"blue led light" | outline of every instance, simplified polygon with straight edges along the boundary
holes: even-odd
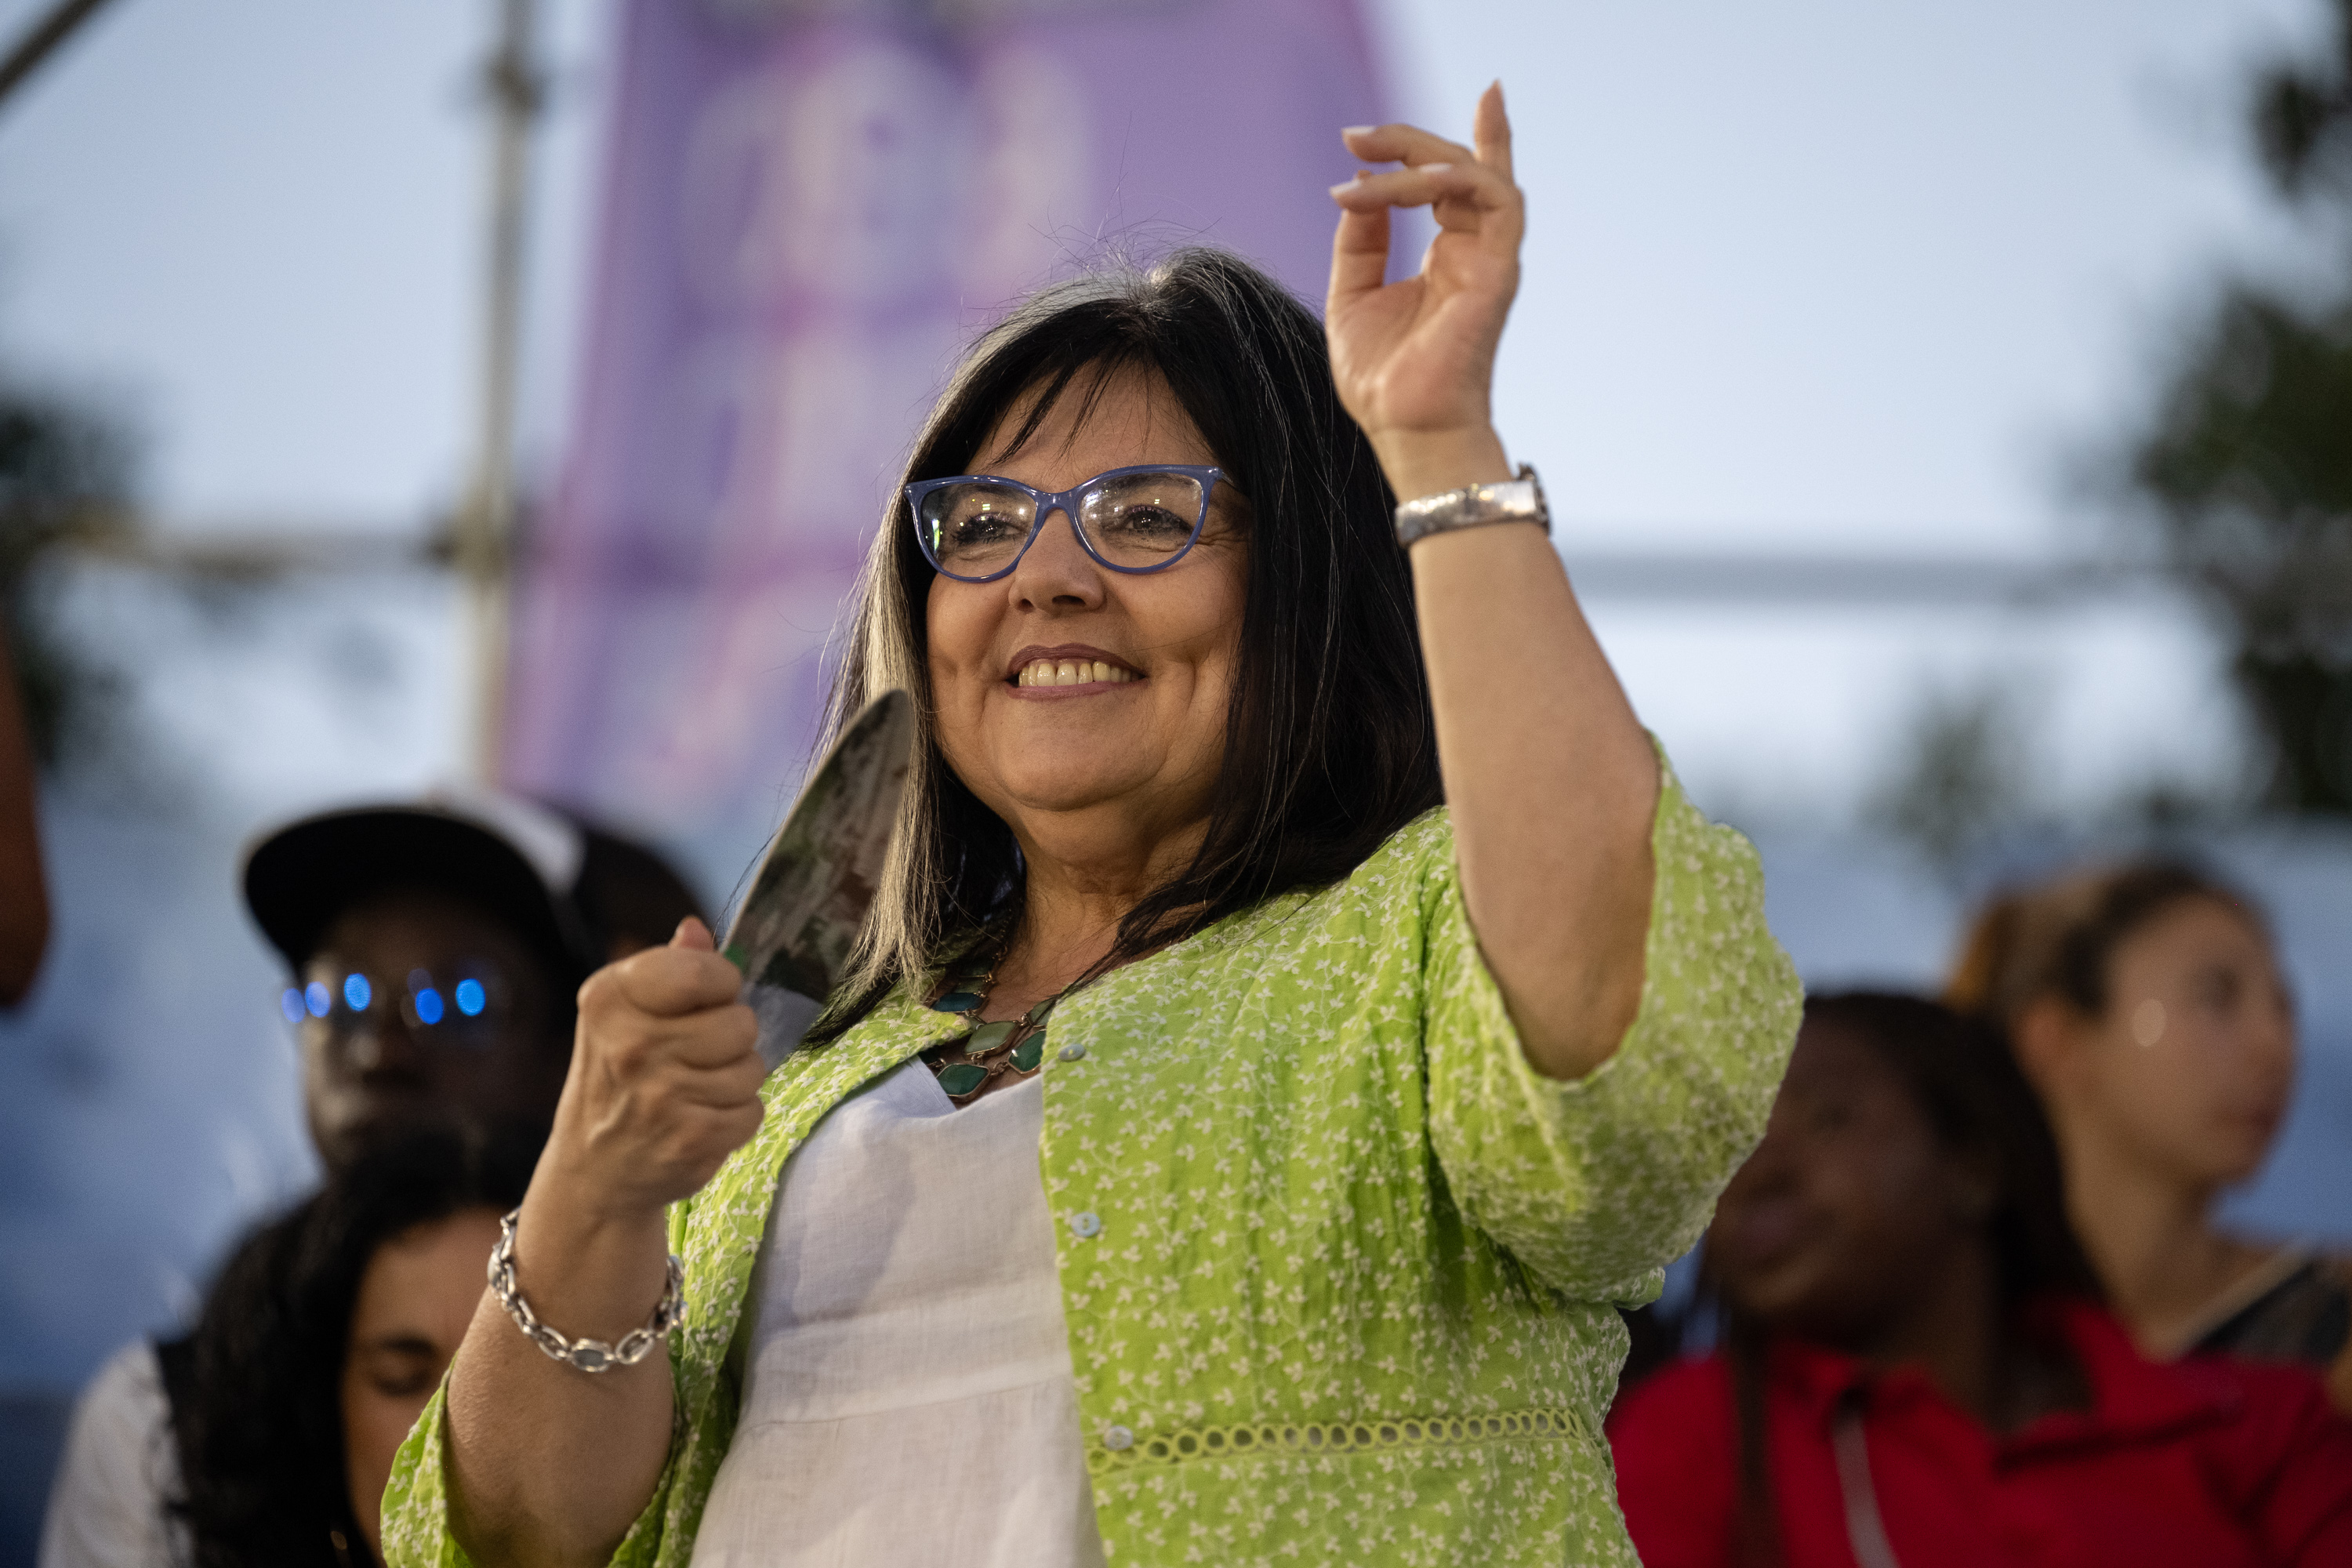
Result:
[[[299,988],[288,987],[281,994],[281,1010],[289,1024],[299,1024],[306,1015],[304,994]]]
[[[314,981],[308,984],[303,994],[306,1007],[311,1016],[322,1018],[328,1014],[331,1004],[331,994],[328,986],[323,982]]]
[[[459,981],[454,988],[453,994],[457,1007],[461,1014],[468,1017],[478,1016],[487,1006],[487,994],[482,983],[477,979],[467,978]]]
[[[437,1025],[443,1019],[445,1010],[443,999],[436,989],[427,986],[414,993],[414,1005],[416,1016],[420,1023],[426,1026]]]
[[[365,1012],[372,1002],[372,987],[365,974],[353,973],[345,978],[342,988],[343,998],[348,1006],[354,1012]]]

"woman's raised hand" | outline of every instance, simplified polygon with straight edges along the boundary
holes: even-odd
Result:
[[[667,947],[644,951],[598,972],[581,989],[576,1046],[543,1167],[561,1177],[568,1202],[601,1217],[616,1217],[656,1211],[700,1189],[725,1159],[756,1132],[763,1112],[757,1092],[766,1070],[756,1050],[757,1025],[751,1009],[739,1001],[741,973],[718,952],[708,927],[689,917]]]
[[[1337,386],[1343,404],[1365,430],[1402,499],[1510,475],[1489,416],[1494,357],[1517,281],[1525,204],[1512,176],[1509,127],[1498,82],[1481,96],[1474,121],[1475,151],[1408,125],[1353,128],[1341,133],[1349,153],[1367,163],[1402,162],[1402,169],[1360,175],[1331,192],[1340,208],[1326,317]],[[1418,274],[1391,284],[1383,282],[1390,247],[1390,208],[1430,205],[1440,229]]]
[[[1653,874],[1648,844],[1660,786],[1657,759],[1578,605],[1561,561],[1542,529],[1522,524],[1447,531],[1415,542],[1409,553],[1421,638],[1465,903],[1531,1065],[1552,1079],[1580,1078],[1615,1050],[1640,1004]],[[1513,477],[1490,416],[1494,356],[1517,283],[1525,204],[1513,178],[1509,128],[1498,83],[1480,98],[1474,122],[1475,151],[1406,125],[1344,132],[1357,159],[1403,164],[1333,188],[1340,209],[1326,321],[1339,396],[1364,430],[1401,501]],[[1439,231],[1416,276],[1384,285],[1392,208],[1431,205]]]

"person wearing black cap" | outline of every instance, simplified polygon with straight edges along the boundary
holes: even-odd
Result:
[[[666,941],[698,903],[676,872],[645,847],[536,803],[501,795],[473,794],[310,816],[267,835],[249,852],[243,882],[248,910],[290,971],[280,1007],[300,1036],[305,1119],[331,1183],[383,1152],[394,1159],[437,1136],[533,1153],[543,1141],[569,1065],[576,987],[595,967]],[[103,1367],[81,1399],[52,1494],[41,1555],[42,1568],[123,1568],[184,1559],[185,1531],[174,1520],[194,1357],[193,1338],[128,1346]],[[338,1560],[355,1563],[367,1553],[363,1542],[338,1539]],[[225,1279],[268,1233],[260,1232],[232,1258]]]
[[[647,849],[577,819],[511,795],[477,794],[313,816],[276,831],[255,846],[244,874],[247,908],[295,975],[280,1004],[302,1038],[306,1115],[313,1140],[330,1169],[342,1165],[378,1140],[426,1123],[545,1131],[567,1070],[576,986],[600,965],[664,941],[698,906],[679,877]]]
[[[543,1129],[557,1100],[568,1059],[574,989],[600,962],[570,891],[585,856],[577,826],[521,801],[489,796],[454,803],[339,811],[284,826],[255,847],[246,867],[245,893],[252,915],[294,973],[281,1006],[300,1035],[306,1115],[313,1140],[329,1168],[341,1167],[379,1140],[435,1122]]]

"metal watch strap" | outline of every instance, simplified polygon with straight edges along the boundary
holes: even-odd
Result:
[[[636,1363],[684,1321],[683,1263],[674,1253],[667,1258],[665,1292],[646,1324],[625,1334],[617,1343],[592,1339],[572,1339],[541,1322],[520,1293],[515,1279],[514,1247],[519,1209],[502,1217],[499,1240],[491,1254],[488,1273],[489,1290],[520,1330],[548,1356],[584,1373],[596,1373]]]
[[[1538,475],[1531,466],[1522,465],[1514,480],[1473,485],[1402,503],[1395,509],[1395,526],[1400,543],[1408,546],[1433,533],[1506,522],[1534,522],[1549,532],[1548,508]]]

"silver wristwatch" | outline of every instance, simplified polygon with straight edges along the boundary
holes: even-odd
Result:
[[[516,1279],[514,1251],[519,1209],[502,1217],[499,1238],[491,1255],[488,1273],[490,1291],[519,1329],[547,1355],[585,1373],[597,1373],[640,1362],[684,1320],[683,1265],[675,1254],[667,1258],[665,1291],[647,1323],[625,1334],[617,1343],[587,1338],[572,1339],[542,1322],[520,1293]]]
[[[1506,522],[1533,522],[1549,532],[1549,512],[1539,480],[1532,466],[1522,465],[1515,480],[1495,483],[1476,484],[1402,503],[1395,509],[1395,526],[1400,543],[1408,546],[1433,533]]]

